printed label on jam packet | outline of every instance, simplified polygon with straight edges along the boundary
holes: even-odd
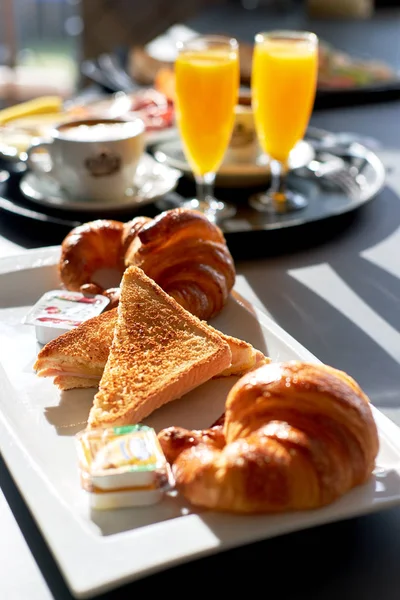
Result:
[[[73,292],[61,290],[54,290],[46,293],[39,300],[32,308],[26,316],[24,320],[24,324],[47,326],[62,329],[67,329],[74,328],[90,318],[99,315],[109,303],[109,299],[101,295],[85,295],[79,292]]]

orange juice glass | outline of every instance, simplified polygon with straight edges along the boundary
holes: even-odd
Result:
[[[318,67],[318,40],[315,34],[308,32],[286,31],[275,31],[268,33],[260,33],[256,35],[252,69],[252,102],[256,129],[260,144],[264,152],[271,158],[272,186],[266,193],[252,198],[251,205],[260,210],[285,212],[305,207],[307,203],[305,198],[286,189],[287,164],[290,153],[295,146],[304,136],[313,108],[316,90]]]
[[[205,212],[212,221],[234,214],[234,208],[213,198],[213,190],[215,175],[223,159],[231,137],[234,121],[234,113],[238,98],[239,78],[238,44],[236,40],[222,36],[200,36],[178,45],[178,54],[175,64],[176,90],[176,119],[180,134],[185,155],[196,179],[197,189],[197,199],[187,201],[185,205]]]

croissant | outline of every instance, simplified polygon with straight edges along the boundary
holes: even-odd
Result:
[[[190,431],[180,428],[168,428],[159,432],[159,440],[167,458],[171,463],[178,490],[194,505],[216,510],[240,513],[258,513],[319,508],[332,502],[354,487],[367,481],[373,471],[379,446],[377,430],[368,399],[356,382],[345,373],[328,366],[294,361],[286,363],[269,363],[243,376],[233,387],[227,397],[224,418],[205,431]]]
[[[208,320],[221,311],[235,282],[235,269],[232,257],[227,247],[222,231],[200,212],[184,209],[174,209],[160,214],[152,221],[143,226],[137,236],[132,242],[126,253],[125,259],[126,265],[134,265],[139,267],[183,307],[203,320]]]
[[[60,279],[68,290],[107,295],[111,300],[110,307],[115,307],[119,298],[118,289],[113,288],[106,290],[96,280],[96,272],[103,268],[114,269],[121,274],[128,265],[138,266],[180,304],[190,312],[203,320],[208,320],[222,310],[235,281],[235,270],[234,263],[221,230],[201,213],[186,209],[174,209],[160,214],[154,219],[140,216],[127,223],[111,220],[98,220],[81,225],[71,230],[62,243],[59,270]]]
[[[64,239],[61,246],[61,255],[58,267],[60,278],[67,289],[74,291],[80,291],[82,285],[93,283],[92,279],[95,272],[101,268],[116,269],[122,273],[124,269],[124,263],[122,251],[122,245],[123,223],[113,220],[96,220],[79,226],[71,230]]]

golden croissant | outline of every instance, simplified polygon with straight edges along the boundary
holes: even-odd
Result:
[[[202,320],[208,320],[221,311],[235,282],[235,270],[234,263],[221,230],[201,213],[186,209],[173,209],[160,214],[156,218],[138,217],[127,223],[109,220],[98,220],[75,227],[62,242],[59,266],[59,274],[62,282],[67,289],[97,294],[106,294],[112,301],[111,308],[118,303],[118,288],[104,290],[96,279],[96,272],[103,268],[116,269],[121,275],[126,267],[132,265],[139,267],[182,306]]]
[[[177,489],[194,505],[216,510],[243,513],[278,512],[292,510],[314,509],[329,504],[353,488],[367,481],[373,471],[379,446],[377,430],[368,399],[356,382],[345,373],[328,366],[293,361],[286,363],[271,363],[245,375],[234,385],[227,397],[225,416],[208,430],[193,431],[172,427],[159,432],[159,440],[168,460],[172,463]]]
[[[201,319],[208,320],[221,311],[235,282],[235,269],[232,257],[227,247],[222,231],[201,213],[185,209],[174,209],[160,214],[152,221],[143,226],[127,250],[125,257],[125,265],[134,265],[139,267],[184,308]]]

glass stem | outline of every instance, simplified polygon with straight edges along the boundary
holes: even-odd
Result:
[[[200,205],[208,205],[211,209],[215,199],[213,195],[215,177],[215,173],[208,173],[201,176],[195,175],[197,199]]]
[[[281,162],[277,160],[271,160],[271,189],[274,201],[278,203],[282,203],[286,201],[287,177],[289,170],[287,162]]]

